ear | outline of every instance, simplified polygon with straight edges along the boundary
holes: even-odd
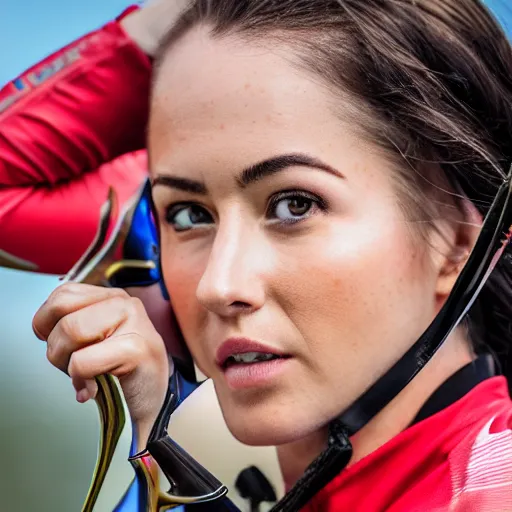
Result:
[[[439,270],[436,288],[436,296],[438,303],[443,304],[453,288],[457,279],[462,271],[477,240],[480,233],[483,221],[483,217],[471,201],[466,198],[460,200],[462,204],[462,211],[458,219],[451,221],[449,230],[443,230],[443,240],[442,244],[444,249],[441,253],[443,256],[438,260],[439,266]]]

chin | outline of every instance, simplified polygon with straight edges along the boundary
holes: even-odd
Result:
[[[221,400],[221,408],[228,428],[233,436],[243,444],[251,446],[274,446],[291,443],[307,436],[316,431],[320,426],[312,423],[311,418],[304,418],[294,406],[285,407],[272,404],[252,404],[242,407],[231,404],[223,405]]]
[[[256,424],[251,422],[238,419],[234,421],[226,420],[227,426],[234,437],[243,444],[250,446],[274,446],[282,444],[286,444],[295,440],[295,437],[291,431],[282,425],[271,422],[269,423],[260,421]]]

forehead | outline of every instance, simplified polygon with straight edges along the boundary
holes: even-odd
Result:
[[[236,111],[240,116],[244,116],[244,109],[257,105],[274,109],[278,107],[284,112],[288,104],[292,104],[297,100],[309,96],[310,101],[325,101],[325,92],[312,80],[293,65],[294,55],[291,50],[281,44],[261,46],[230,36],[219,38],[211,38],[206,28],[199,27],[189,32],[169,49],[160,67],[154,90],[154,104],[164,100],[167,107],[172,107],[175,114],[183,112],[192,113],[216,114],[226,111],[226,107],[231,106],[230,111]]]
[[[255,160],[268,157],[268,153],[287,151],[307,151],[312,138],[318,143],[319,134],[323,134],[325,144],[329,144],[331,138],[347,131],[334,113],[334,105],[340,101],[313,77],[301,71],[294,61],[293,53],[282,46],[278,51],[244,42],[231,36],[213,40],[205,29],[198,28],[189,33],[169,50],[159,70],[152,97],[149,145],[153,166],[158,164],[158,158],[178,158],[181,153],[197,152],[199,146],[204,154],[213,151],[239,151],[251,153],[250,157]]]

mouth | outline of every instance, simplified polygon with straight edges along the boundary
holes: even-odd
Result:
[[[223,343],[218,349],[216,360],[218,366],[221,370],[227,385],[231,390],[250,390],[273,387],[281,381],[283,374],[288,372],[294,366],[289,364],[293,356],[275,348],[243,338],[231,338]]]
[[[258,365],[281,359],[287,359],[292,356],[283,353],[279,350],[244,338],[232,338],[224,342],[219,349],[217,353],[217,365],[224,371],[234,366]]]
[[[228,357],[221,367],[224,370],[236,365],[243,365],[258,364],[279,359],[284,359],[290,356],[282,356],[271,353],[253,352],[248,352],[246,353],[242,353],[234,354]]]

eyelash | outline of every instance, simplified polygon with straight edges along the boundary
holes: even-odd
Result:
[[[322,212],[328,211],[328,203],[322,198],[312,193],[301,190],[291,189],[284,190],[271,196],[268,202],[265,215],[267,219],[276,221],[272,223],[285,227],[286,226],[295,225],[304,221],[313,215],[308,212],[302,217],[298,217],[295,219],[280,220],[271,217],[271,214],[275,214],[275,210],[280,202],[287,199],[302,198],[312,202],[312,209],[316,207]],[[182,202],[175,203],[167,207],[165,213],[165,219],[167,223],[172,226],[171,219],[180,213],[184,208],[196,206],[203,208],[213,219],[213,216],[206,207],[194,202]],[[190,229],[179,230],[175,228],[175,232],[182,232],[190,231]]]
[[[328,210],[327,202],[322,198],[314,194],[301,190],[289,189],[291,190],[284,190],[274,195],[269,199],[266,213],[266,217],[270,220],[269,213],[272,210],[275,214],[275,210],[280,201],[288,199],[300,198],[308,200],[313,203],[312,208],[317,207],[323,212]],[[285,225],[294,225],[304,221],[311,216],[308,211],[304,217],[299,217],[295,219],[282,220],[276,219],[276,224]]]

